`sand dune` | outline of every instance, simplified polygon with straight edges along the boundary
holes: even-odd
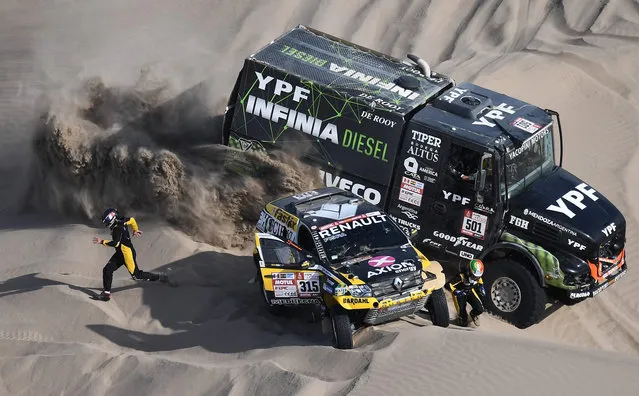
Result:
[[[632,375],[639,369],[639,302],[632,293],[639,277],[633,269],[633,252],[638,249],[637,125],[639,120],[639,10],[634,1],[417,1],[146,1],[8,1],[0,4],[0,307],[3,318],[0,328],[0,394],[225,394],[238,395],[399,394],[458,391],[479,394],[594,394],[635,391]],[[270,183],[227,166],[224,148],[202,145],[216,136],[216,126],[243,58],[296,24],[305,24],[401,58],[408,52],[420,54],[438,72],[486,86],[560,112],[564,135],[563,165],[610,198],[626,215],[630,271],[624,279],[597,297],[573,306],[549,307],[549,315],[540,323],[523,331],[487,316],[478,330],[440,329],[419,318],[378,326],[362,334],[359,348],[348,352],[332,349],[320,325],[301,313],[293,318],[271,317],[261,307],[257,287],[252,282],[250,246],[242,247],[260,203],[282,191],[292,191],[315,183],[306,170],[285,159],[264,163],[249,157],[239,159],[240,166],[258,166],[277,180]],[[113,252],[90,243],[92,235],[107,236],[95,221],[95,214],[115,199],[139,221],[145,236],[135,241],[141,268],[169,271],[172,285],[134,283],[123,269],[116,273],[113,300],[105,305],[88,298],[101,288],[101,268]],[[189,96],[179,96],[203,81]],[[87,91],[87,83],[102,82]]]

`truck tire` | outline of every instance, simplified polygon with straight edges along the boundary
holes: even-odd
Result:
[[[516,261],[509,259],[501,259],[496,261],[487,263],[483,278],[486,294],[484,301],[487,311],[503,319],[521,329],[527,328],[540,320],[545,310],[546,296],[543,289],[537,280],[525,266]]]
[[[258,267],[256,277],[258,279],[258,283],[260,287],[261,296],[263,301],[266,306],[268,311],[272,314],[276,316],[283,316],[286,312],[285,307],[277,305],[273,305],[269,302],[262,277]]]
[[[448,327],[450,323],[450,317],[447,303],[445,295],[443,289],[437,289],[433,291],[426,304],[426,307],[430,315],[433,325],[441,327]]]
[[[334,340],[336,348],[341,349],[353,349],[353,332],[350,319],[347,312],[340,307],[335,307],[331,312],[331,318]]]

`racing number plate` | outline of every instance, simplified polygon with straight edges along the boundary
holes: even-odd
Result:
[[[483,240],[485,233],[488,220],[487,216],[474,212],[470,210],[465,210],[462,225],[461,233]]]
[[[320,286],[320,274],[317,272],[298,272],[296,278],[296,284],[298,292],[300,297],[312,297],[319,296],[321,291]]]

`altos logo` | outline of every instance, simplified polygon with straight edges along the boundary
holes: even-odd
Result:
[[[438,231],[434,231],[433,234],[436,237],[454,243],[453,246],[459,246],[459,245],[479,251],[483,251],[483,246],[469,241],[467,237],[461,236],[456,237],[448,235]]]
[[[342,177],[333,175],[333,174],[320,170],[320,175],[324,180],[326,187],[337,187],[341,189],[350,191],[355,194],[363,198],[373,204],[377,204],[381,202],[381,193],[375,189],[371,188],[368,188],[362,184],[354,183],[352,181]]]
[[[453,193],[442,190],[445,199],[454,203],[459,202],[463,206],[464,206],[470,203],[470,199]]]
[[[594,202],[600,199],[595,195],[596,191],[585,183],[582,183],[577,185],[574,190],[571,190],[566,193],[560,198],[556,200],[556,204],[550,205],[545,209],[563,214],[569,218],[573,218],[575,216],[575,212],[568,206],[567,202],[581,211],[587,207],[583,202],[585,197],[587,197]]]

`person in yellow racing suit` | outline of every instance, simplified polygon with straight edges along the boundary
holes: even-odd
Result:
[[[132,243],[128,227],[130,226],[133,231],[133,235],[137,237],[142,235],[136,221],[133,217],[120,216],[115,208],[109,208],[104,213],[101,219],[102,223],[111,230],[112,236],[112,240],[107,240],[96,237],[92,238],[94,243],[115,248],[115,252],[103,269],[103,291],[97,298],[107,302],[110,298],[113,273],[123,265],[124,265],[134,280],[142,280],[151,281],[166,280],[164,275],[157,274],[140,270],[136,261],[136,252]]]
[[[486,295],[482,277],[484,270],[484,266],[482,261],[478,259],[474,259],[470,261],[467,269],[456,276],[449,284],[450,289],[453,295],[453,301],[458,314],[459,326],[468,327],[468,314],[466,311],[466,304],[469,303],[472,308],[470,312],[470,316],[475,326],[479,326],[479,317],[484,311],[482,300]]]

